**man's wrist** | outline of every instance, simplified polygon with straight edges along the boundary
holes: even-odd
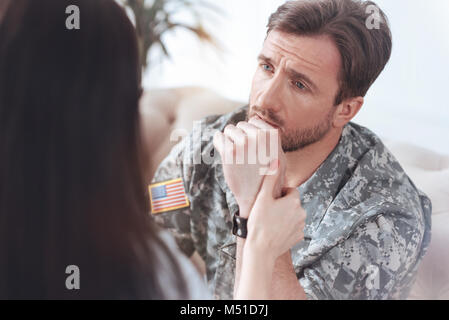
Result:
[[[243,218],[248,219],[250,214],[251,208],[250,206],[246,205],[239,205],[239,216]]]
[[[274,266],[276,259],[277,261],[277,257],[273,256],[268,248],[250,235],[249,234],[245,241],[243,249],[243,256],[247,256],[252,258],[253,259],[261,259],[267,263],[268,264],[273,264]]]
[[[246,261],[250,260],[258,264],[262,264],[268,268],[266,269],[273,269],[276,262],[276,258],[272,257],[272,255],[265,249],[255,244],[250,240],[246,239],[243,249],[243,260]]]

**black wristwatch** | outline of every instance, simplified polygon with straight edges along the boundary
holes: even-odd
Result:
[[[241,238],[246,238],[247,236],[247,223],[248,219],[243,218],[239,216],[239,211],[237,211],[234,215],[233,220],[233,224],[232,233],[237,236]]]

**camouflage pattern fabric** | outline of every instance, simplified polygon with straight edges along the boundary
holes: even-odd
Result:
[[[417,189],[395,158],[376,135],[369,130],[353,123],[348,123],[344,128],[338,145],[310,178],[299,187],[302,205],[307,214],[304,239],[291,249],[291,254],[297,276],[309,299],[406,299],[416,278],[418,265],[424,256],[430,241],[431,217],[431,203],[427,196]],[[236,238],[232,233],[232,218],[238,206],[224,179],[220,156],[214,149],[212,139],[214,132],[223,129],[228,124],[246,120],[247,106],[226,115],[207,117],[194,127],[192,133],[175,146],[156,172],[154,183],[182,177],[191,204],[190,207],[154,215],[155,222],[172,232],[179,247],[188,257],[196,250],[206,263],[208,286],[216,299],[232,299],[234,285]]]

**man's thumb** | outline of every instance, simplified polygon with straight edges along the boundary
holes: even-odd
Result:
[[[270,162],[270,163],[269,167],[265,173],[265,175],[262,183],[261,192],[263,194],[266,196],[269,195],[273,196],[274,190],[279,179],[278,179],[281,171],[280,168],[280,161],[279,159],[275,159]]]

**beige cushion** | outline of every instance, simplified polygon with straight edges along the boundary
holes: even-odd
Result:
[[[385,143],[399,161],[418,188],[425,192],[431,199],[433,208],[432,219],[432,239],[427,253],[420,265],[417,280],[410,295],[409,299],[449,299],[449,161],[449,157],[415,146],[383,139]],[[206,89],[190,87],[192,88],[181,88],[154,90],[145,93],[141,103],[141,109],[144,139],[152,151],[151,174],[155,171],[158,165],[177,141],[169,141],[174,130],[189,132],[192,128],[194,122],[208,115],[228,113],[239,106],[243,106],[246,102],[237,102],[226,99]]]
[[[197,121],[207,116],[217,114],[224,114],[230,112],[239,106],[243,106],[244,103],[235,102],[223,98],[211,91],[202,88],[194,87],[187,87],[185,88],[162,89],[156,90],[146,91],[141,99],[140,108],[144,141],[151,151],[151,163],[149,164],[151,176],[153,175],[159,164],[165,157],[171,149],[180,139],[169,139],[177,136],[181,133],[187,134],[192,130],[194,121]]]

